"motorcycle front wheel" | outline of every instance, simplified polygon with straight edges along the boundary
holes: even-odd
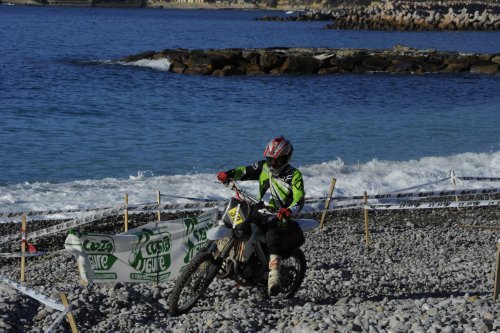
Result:
[[[203,295],[219,271],[221,266],[218,261],[215,260],[211,252],[201,252],[187,267],[178,278],[169,299],[169,313],[175,316],[188,312]]]
[[[292,298],[298,290],[303,281],[307,267],[307,265],[304,253],[300,249],[296,249],[290,256],[281,260],[280,265],[280,294],[276,297],[281,298]]]

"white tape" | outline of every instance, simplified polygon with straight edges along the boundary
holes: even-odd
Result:
[[[494,177],[456,177],[456,179],[470,181],[468,180],[486,181],[500,181],[500,178]]]
[[[60,232],[83,225],[84,225],[111,215],[114,215],[121,212],[125,209],[125,206],[120,206],[122,207],[111,208],[99,211],[93,214],[85,216],[86,217],[76,219],[58,224],[45,229],[33,231],[29,233],[29,238],[34,239],[43,236]],[[0,244],[3,244],[18,238],[18,234],[9,235],[0,237]]]
[[[446,208],[469,207],[499,206],[500,204],[500,200],[485,200],[481,201],[455,201],[424,203],[412,203],[394,204],[382,205],[384,204],[376,205],[366,205],[363,207],[367,209],[382,210],[387,210],[410,209],[429,209]]]
[[[216,201],[202,202],[180,203],[173,203],[161,204],[141,205],[129,207],[129,211],[139,210],[144,211],[155,211],[159,209],[162,210],[178,210],[183,209],[206,208],[211,208],[216,207],[226,202],[227,201]]]
[[[37,216],[41,216],[59,214],[68,213],[83,212],[87,212],[99,210],[109,209],[111,207],[107,207],[105,208],[99,208],[83,209],[79,209],[57,210],[39,211],[17,212],[0,212],[0,218],[8,218],[19,217],[23,215],[24,213],[28,217]]]
[[[0,257],[16,257],[14,258],[23,257],[33,257],[45,255],[49,253],[50,252],[42,252],[38,251],[40,252],[35,252],[33,253],[27,252],[23,255],[24,254],[20,252],[18,253],[0,253]]]
[[[438,191],[410,192],[394,192],[383,194],[368,195],[366,199],[417,199],[435,197],[457,196],[476,195],[496,194],[500,193],[500,188],[482,188],[478,189],[451,190],[446,191],[442,190]],[[334,197],[330,199],[333,201],[358,200],[364,199],[364,196],[354,196],[352,197]],[[312,198],[306,199],[306,203],[310,203],[323,202],[327,197],[321,198]]]
[[[47,329],[45,332],[48,333],[52,333],[54,329],[61,321],[70,311],[70,306],[60,313],[60,314],[54,321]]]
[[[46,296],[32,289],[23,286],[5,277],[0,275],[0,281],[16,289],[22,293],[29,296],[50,307],[59,311],[64,311],[65,309],[64,305],[57,301],[53,300]]]

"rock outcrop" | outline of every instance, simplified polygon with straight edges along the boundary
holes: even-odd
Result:
[[[254,49],[215,49],[203,50],[169,49],[157,52],[152,51],[130,56],[120,60],[128,63],[147,59],[152,60],[167,59],[170,64],[169,71],[174,73],[222,76],[240,75],[291,74],[367,73],[404,73],[413,74],[436,73],[462,73],[495,74],[500,72],[500,54],[484,54],[449,52],[432,50],[420,50],[398,45],[390,49],[381,50],[375,49],[340,49],[318,48],[276,48]]]

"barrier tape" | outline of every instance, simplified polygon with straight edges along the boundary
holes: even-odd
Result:
[[[444,202],[422,203],[408,203],[398,204],[364,205],[364,208],[368,209],[379,210],[387,210],[410,209],[424,209],[449,208],[472,207],[496,206],[500,205],[500,200],[485,200],[481,201],[452,201]]]
[[[55,330],[54,329],[71,310],[71,307],[67,307],[69,308],[65,308],[65,310],[61,312],[61,313],[47,329],[45,332],[47,333],[51,333]]]
[[[58,214],[67,213],[82,212],[86,212],[98,210],[108,209],[111,207],[107,207],[105,208],[99,208],[83,209],[79,209],[57,210],[39,211],[17,212],[0,212],[0,218],[8,218],[19,217],[26,213],[27,218],[28,217],[37,216],[41,216]]]
[[[211,208],[216,207],[221,204],[227,202],[227,200],[223,201],[210,201],[204,202],[182,203],[176,203],[158,204],[131,206],[129,206],[129,211],[138,210],[146,211],[153,210],[159,210],[157,209],[166,210],[188,209],[199,208]]]
[[[492,177],[456,177],[456,179],[470,181],[468,180],[486,181],[500,181],[500,178]]]
[[[78,218],[55,225],[45,229],[42,229],[30,232],[30,239],[34,239],[43,236],[63,231],[69,229],[81,226],[108,216],[115,215],[122,212],[125,208],[125,206],[120,206],[122,207],[118,207],[101,210],[91,215],[88,215],[82,218]],[[0,237],[0,245],[16,239],[19,236],[16,234]]]
[[[29,234],[30,239],[40,238],[39,237],[64,231],[69,229],[78,227],[106,217],[118,214],[122,214],[126,206],[121,206],[113,208],[103,209],[91,215],[54,225],[48,228],[34,231]],[[144,211],[161,209],[164,210],[190,209],[197,208],[213,208],[226,201],[213,201],[211,202],[181,203],[157,205],[159,204],[151,204],[128,206],[129,213],[134,213],[134,211]],[[18,238],[18,234],[14,234],[0,237],[0,244],[3,244]]]
[[[65,308],[63,304],[57,301],[53,300],[46,296],[32,289],[30,289],[5,277],[0,275],[0,282],[10,286],[16,289],[22,293],[29,296],[34,299],[38,300],[39,302],[59,311],[65,311]]]
[[[39,252],[32,252],[34,253],[27,252],[23,255],[21,252],[17,253],[0,253],[0,257],[11,257],[18,258],[23,256],[26,257],[33,257],[45,255],[49,253],[50,252],[37,251]]]
[[[439,197],[448,196],[459,196],[481,194],[495,194],[500,193],[500,188],[492,188],[488,189],[473,189],[442,191],[416,192],[411,192],[401,193],[398,191],[385,194],[369,195],[366,199],[402,199]],[[78,218],[55,225],[48,228],[30,232],[30,239],[33,239],[78,227],[111,215],[122,214],[126,206],[98,209],[96,213],[82,218]],[[128,210],[130,214],[138,213],[142,211],[170,210],[191,209],[200,209],[216,207],[228,201],[197,201],[199,202],[186,203],[148,204],[128,206]],[[407,204],[409,208],[413,207],[426,208],[440,208],[435,205],[442,203],[429,203],[430,207],[422,207],[424,203],[418,204],[414,204],[404,203],[406,204],[384,205],[373,205],[368,207],[379,207],[374,209],[405,209],[403,208],[382,208],[385,207],[405,207]],[[333,206],[329,211],[349,209],[361,207],[365,207],[365,203],[355,203],[338,206]],[[13,234],[0,237],[0,245],[18,238],[18,234]],[[331,199],[336,201],[347,200],[355,200],[364,199],[364,196],[355,196],[351,197],[335,197]],[[327,198],[312,198],[305,201],[309,204],[323,201]],[[482,180],[486,177],[458,177],[461,178],[472,178]],[[39,212],[28,212],[27,215],[32,216]],[[441,182],[452,177],[449,177],[432,183]],[[431,183],[427,183],[416,187],[426,186]],[[500,179],[490,177],[486,179]],[[318,209],[318,211],[323,211],[323,209]]]
[[[500,188],[483,188],[479,189],[468,189],[458,190],[438,191],[416,192],[394,192],[383,194],[368,195],[366,199],[403,199],[412,198],[416,199],[425,198],[435,197],[458,196],[474,195],[483,194],[481,195],[490,194],[496,194],[500,193]],[[330,200],[335,201],[357,200],[364,199],[364,196],[354,196],[352,197],[332,197]],[[322,198],[314,198],[306,199],[305,203],[312,203],[323,202],[329,197],[324,197]]]

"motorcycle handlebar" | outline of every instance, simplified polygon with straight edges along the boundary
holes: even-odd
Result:
[[[244,190],[239,187],[237,183],[234,179],[227,179],[229,180],[224,183],[223,184],[230,189],[235,191],[246,199],[250,201],[255,204],[260,202],[260,200],[259,200]]]

